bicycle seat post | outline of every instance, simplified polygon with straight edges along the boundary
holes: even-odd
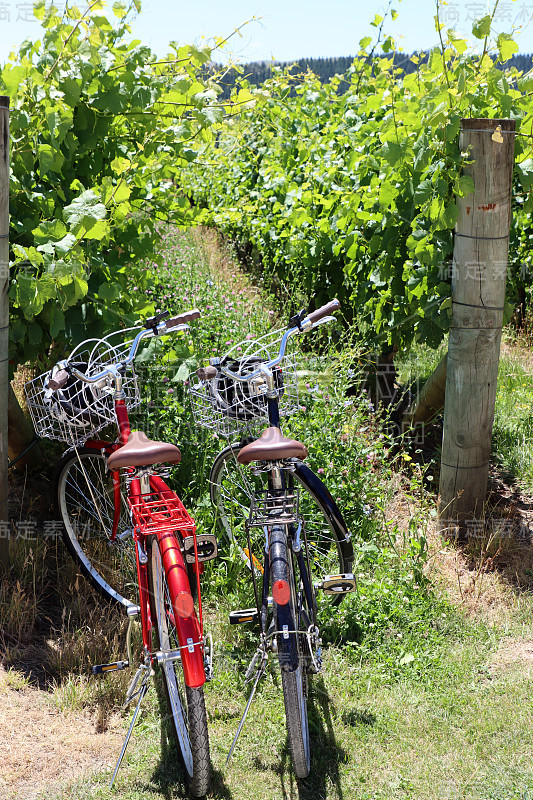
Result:
[[[279,391],[276,385],[274,374],[272,369],[263,364],[260,368],[262,373],[265,378],[267,387],[266,398],[267,398],[268,418],[271,426],[280,427]]]

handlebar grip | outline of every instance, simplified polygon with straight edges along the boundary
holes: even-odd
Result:
[[[57,371],[54,376],[49,381],[46,388],[56,391],[64,387],[69,379],[69,374],[66,370],[62,369]]]
[[[338,310],[340,307],[340,303],[336,298],[318,309],[312,312],[308,315],[308,319],[313,323],[314,323]]]
[[[198,378],[203,381],[212,379],[216,377],[218,373],[217,369],[213,366],[209,366],[200,368],[195,372]]]
[[[187,312],[185,312],[173,318],[166,321],[166,325],[167,329],[174,327],[179,325],[188,323],[190,321],[200,318],[201,313],[198,309],[194,309]]]

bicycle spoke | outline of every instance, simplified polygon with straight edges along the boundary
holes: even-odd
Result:
[[[112,528],[114,513],[114,493],[111,479],[107,471],[106,458],[97,451],[88,448],[84,448],[77,452],[68,454],[60,465],[57,481],[56,493],[58,508],[65,526],[64,537],[65,543],[84,573],[103,594],[126,606],[134,604],[137,598],[135,561],[129,516],[125,503],[121,502],[121,514],[116,538],[112,541]]]

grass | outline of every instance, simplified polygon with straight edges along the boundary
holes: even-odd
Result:
[[[30,682],[25,674],[18,670],[10,669],[5,672],[4,678],[3,687],[7,687],[16,691],[22,691],[30,685]]]
[[[493,446],[493,454],[505,478],[529,495],[533,495],[533,384],[532,363],[526,352],[521,356],[505,346],[499,367]]]
[[[214,776],[212,798],[272,798],[386,800],[503,800],[533,797],[533,724],[530,702],[532,665],[523,646],[533,636],[531,625],[532,598],[511,582],[487,569],[489,553],[477,561],[478,567],[433,535],[434,492],[428,490],[427,471],[390,440],[362,392],[346,397],[352,366],[361,359],[357,343],[324,337],[318,350],[301,353],[300,411],[283,430],[309,444],[309,465],[319,471],[344,512],[352,532],[356,555],[357,593],[346,598],[335,613],[321,616],[325,671],[312,680],[310,711],[313,759],[311,779],[296,783],[290,763],[279,674],[273,664],[262,681],[230,766],[224,767],[226,756],[248,696],[242,677],[256,646],[256,631],[228,625],[229,610],[251,604],[247,569],[222,547],[218,560],[208,564],[202,583],[208,626],[216,641],[215,679],[205,688]],[[169,306],[173,313],[197,305],[205,312],[188,334],[149,353],[143,378],[147,400],[138,422],[153,437],[179,442],[184,458],[173,476],[201,531],[213,527],[206,477],[214,454],[223,447],[221,441],[191,425],[185,384],[187,372],[246,336],[267,331],[279,315],[275,303],[243,277],[227,252],[210,232],[179,234],[163,231],[160,264],[133,277],[158,305]],[[54,703],[66,715],[94,709],[102,731],[109,715],[119,707],[129,673],[109,674],[102,683],[82,677],[91,662],[123,657],[125,628],[70,571],[57,553],[60,567],[49,566],[46,581],[27,565],[22,590],[39,585],[25,640],[46,612],[44,600],[51,588],[73,611],[54,617],[49,669],[55,678]],[[147,800],[185,796],[174,750],[169,746],[167,724],[161,725],[161,695],[150,691],[113,791],[109,790],[110,769],[71,783],[54,795],[44,789],[42,796],[69,799]],[[400,367],[400,381],[406,384],[428,375],[441,355],[420,348]],[[498,406],[497,425],[508,424],[512,443],[511,409],[518,386],[511,381],[500,389],[509,406]],[[109,753],[110,765],[118,753]]]
[[[265,676],[230,765],[226,769],[224,761],[246,699],[239,673],[222,666],[206,693],[214,774],[213,798],[237,797],[244,800],[260,797],[321,798],[357,797],[366,800],[395,800],[399,798],[452,800],[526,797],[533,786],[533,722],[530,704],[531,678],[516,666],[498,670],[494,654],[498,643],[491,630],[458,622],[459,628],[443,634],[439,661],[422,675],[408,663],[401,674],[387,679],[374,663],[362,663],[344,648],[328,648],[325,675],[314,680],[310,703],[310,722],[313,745],[313,774],[309,780],[297,784],[292,775],[287,746],[279,677],[275,671]],[[173,759],[169,752],[161,758],[161,734],[156,695],[152,692],[140,724],[136,729],[128,756],[112,792],[107,789],[108,775],[100,775],[57,794],[57,798],[129,798],[127,799],[183,797]]]
[[[515,334],[510,329],[504,331],[500,356],[492,445],[492,459],[505,481],[529,495],[533,495],[533,363],[529,350],[518,341]],[[436,352],[425,346],[414,346],[409,354],[403,359],[399,359],[398,377],[401,384],[411,387],[414,395],[431,374],[446,351],[447,345],[445,341]]]

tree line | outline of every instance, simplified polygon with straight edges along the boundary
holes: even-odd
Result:
[[[214,65],[214,70],[224,77],[218,81],[223,89],[222,98],[229,99],[232,90],[238,81],[246,78],[251,85],[260,86],[272,77],[274,67],[284,69],[292,66],[295,75],[304,74],[309,71],[315,74],[319,79],[321,83],[327,83],[336,75],[345,75],[353,63],[354,56],[319,58],[303,58],[292,61],[263,61],[251,62],[228,70],[224,75],[224,69],[219,65]],[[394,66],[400,69],[406,75],[416,72],[420,65],[426,63],[429,57],[429,50],[424,52],[407,54],[398,52],[394,52]],[[526,73],[533,67],[533,54],[516,54],[505,63],[505,70],[514,67],[520,71]],[[338,88],[338,93],[342,94],[347,91],[350,85],[348,81],[342,81]],[[419,60],[415,63],[413,59],[414,55]],[[496,67],[503,68],[503,65],[498,63]],[[379,58],[382,54],[376,54],[374,58]],[[391,54],[386,54],[389,59]],[[294,95],[294,86],[292,91]]]

